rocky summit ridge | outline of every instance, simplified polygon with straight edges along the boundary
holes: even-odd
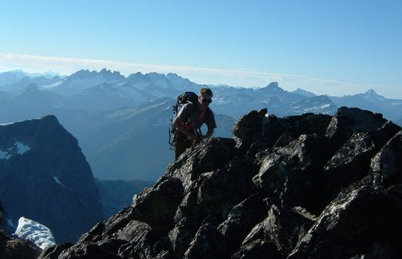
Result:
[[[253,111],[239,119],[233,126],[234,138],[208,138],[188,150],[174,163],[169,166],[166,173],[155,185],[135,197],[134,203],[108,219],[97,224],[74,245],[61,244],[44,250],[39,258],[349,258],[402,258],[402,252],[402,143],[402,132],[400,127],[378,114],[354,108],[341,107],[334,116],[310,114],[280,118],[267,114],[267,110]]]

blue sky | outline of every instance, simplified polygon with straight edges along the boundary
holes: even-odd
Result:
[[[341,95],[359,93],[371,89],[387,97],[402,98],[402,1],[342,0],[333,1],[291,0],[203,1],[138,0],[126,1],[118,0],[112,1],[42,0],[10,1],[0,0],[0,71],[22,69],[31,72],[51,71],[68,74],[82,68],[99,70],[104,67],[113,70],[118,70],[125,74],[154,71],[164,73],[173,72],[199,83],[227,84],[232,86],[261,87],[272,81],[278,81],[281,88],[293,90],[299,87],[320,94]]]

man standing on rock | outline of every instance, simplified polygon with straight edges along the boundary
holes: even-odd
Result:
[[[207,88],[201,88],[197,103],[187,103],[181,108],[173,122],[173,126],[176,128],[174,139],[175,152],[175,156],[176,160],[183,152],[195,142],[199,141],[202,137],[208,138],[212,136],[216,125],[213,111],[209,107],[209,105],[212,101],[212,97],[213,95],[211,89]],[[208,130],[205,136],[203,137],[200,129],[203,123],[207,124]]]

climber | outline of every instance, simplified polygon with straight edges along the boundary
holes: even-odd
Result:
[[[213,111],[208,107],[212,100],[213,95],[211,89],[207,88],[202,88],[198,97],[198,101],[185,103],[178,112],[177,116],[173,119],[174,135],[174,140],[175,156],[176,160],[188,147],[204,138],[208,138],[212,136],[216,125]],[[207,126],[208,130],[205,136],[202,135],[201,128],[204,122]]]

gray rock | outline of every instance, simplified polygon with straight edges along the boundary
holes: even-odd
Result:
[[[381,115],[355,109],[340,108],[335,116],[307,114],[282,118],[278,118],[272,115],[266,116],[266,111],[254,111],[241,118],[233,128],[236,140],[221,138],[204,140],[190,148],[174,163],[169,166],[166,173],[153,188],[149,188],[136,197],[134,204],[95,226],[92,230],[82,236],[76,247],[92,246],[95,251],[101,251],[125,258],[325,258],[378,257],[399,258],[402,254],[401,219],[402,215],[401,150],[401,128],[383,119]],[[63,251],[62,255],[75,254],[74,249]]]
[[[82,242],[76,244],[70,248],[66,249],[60,254],[58,258],[61,259],[91,259],[95,258],[116,259],[121,259],[121,257],[117,255],[115,255],[103,249],[95,244],[88,242]]]
[[[373,158],[370,165],[371,171],[372,173],[381,175],[382,180],[385,185],[394,184],[402,184],[402,159],[401,161],[402,153],[402,131],[399,131]]]
[[[384,192],[379,192],[362,184],[362,187],[351,188],[340,193],[338,197],[332,202],[328,206],[319,217],[316,222],[291,253],[290,258],[320,257],[321,258],[342,258],[349,257],[364,252],[369,248],[380,240],[387,240],[387,243],[395,249],[393,253],[401,254],[400,242],[402,237],[399,230],[402,226],[400,220],[402,213],[402,204],[400,199]]]
[[[26,240],[13,239],[9,239],[11,240],[8,240],[4,249],[4,252],[1,254],[3,259],[35,259],[39,256],[40,252],[40,248],[36,246],[32,243]]]
[[[51,246],[49,246],[43,250],[42,251],[38,257],[38,259],[57,259],[61,252],[66,249],[70,248],[73,245],[69,243],[62,243],[64,244],[59,244]]]

